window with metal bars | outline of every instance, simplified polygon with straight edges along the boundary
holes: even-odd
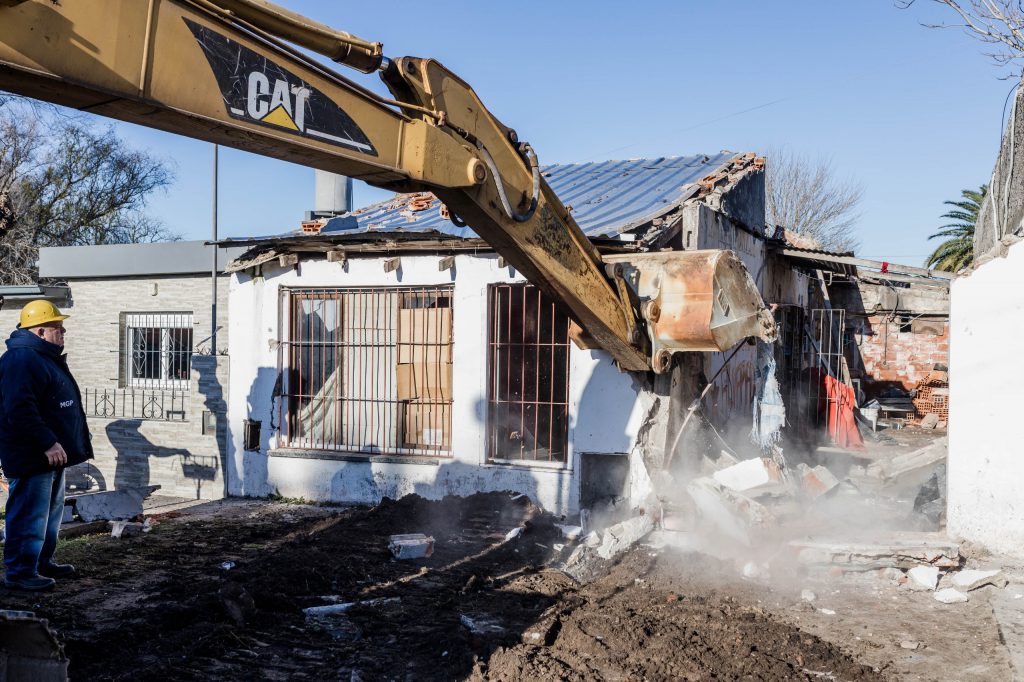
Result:
[[[567,457],[568,419],[569,317],[533,285],[510,285],[491,285],[489,293],[489,324],[488,455],[493,460],[522,460],[565,463]]]
[[[120,373],[122,387],[187,390],[189,384],[193,346],[193,314],[189,312],[125,312],[120,315]]]
[[[452,318],[452,286],[439,287],[363,288],[292,290],[286,292],[287,346],[282,423],[282,436],[286,447],[364,452],[376,454],[445,455],[451,450]]]

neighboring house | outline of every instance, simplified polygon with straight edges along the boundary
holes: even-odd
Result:
[[[201,242],[174,242],[170,243],[42,248],[38,267],[43,280],[64,282],[61,288],[43,287],[45,295],[68,313],[66,347],[70,367],[79,384],[93,439],[95,460],[68,471],[68,487],[73,490],[99,490],[159,483],[161,494],[206,499],[224,496],[224,419],[228,340],[227,277],[219,275],[217,356],[211,356],[211,275],[213,251]],[[6,296],[0,315],[5,337],[16,326],[19,307],[36,296],[27,290],[24,295]],[[221,268],[233,253],[218,253]]]
[[[797,334],[784,334],[781,344],[785,355],[805,353],[804,367],[829,367],[855,388],[861,404],[880,398],[890,406],[905,404],[910,411],[890,413],[905,423],[916,423],[934,411],[945,428],[948,412],[948,388],[945,378],[949,354],[949,299],[950,275],[922,268],[857,258],[851,253],[836,253],[787,245],[775,246],[793,266],[805,269],[812,277],[809,310],[799,313],[792,311],[801,328]],[[804,372],[793,389],[814,399],[813,380]]]
[[[429,498],[494,490],[520,491],[556,513],[574,515],[603,500],[624,499],[636,506],[650,492],[650,470],[660,467],[686,406],[722,365],[725,353],[695,353],[672,373],[656,377],[619,372],[605,351],[588,349],[563,311],[493,252],[467,227],[455,226],[432,194],[406,195],[333,219],[304,233],[222,242],[253,247],[232,265],[230,333],[233,342],[228,417],[228,480],[231,495],[275,494],[321,500],[371,503],[416,492]],[[606,255],[662,250],[725,248],[737,252],[768,301],[805,307],[809,279],[770,251],[764,233],[764,161],[751,154],[722,153],[717,155],[554,166],[544,169],[548,181],[597,248]],[[742,347],[705,400],[710,422],[723,425],[736,416],[749,421],[755,381],[755,348]]]

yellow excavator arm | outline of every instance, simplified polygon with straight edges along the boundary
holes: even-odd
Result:
[[[564,305],[582,328],[626,370],[649,370],[657,338],[643,333],[644,313],[622,278],[623,268],[611,266],[607,273],[598,253],[541,176],[533,150],[485,109],[472,88],[435,60],[406,57],[388,60],[380,45],[331,28],[261,0],[0,0],[0,89],[86,111],[361,179],[373,185],[402,192],[431,191],[445,203],[454,220],[465,221],[528,279]],[[378,71],[395,99],[388,100],[346,79],[296,48],[308,49],[363,72]],[[763,315],[751,325],[752,335],[763,335],[768,322]],[[653,367],[662,372],[665,357]]]

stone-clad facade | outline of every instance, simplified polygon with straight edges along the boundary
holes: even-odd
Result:
[[[80,385],[92,435],[95,460],[68,471],[68,486],[78,490],[102,490],[128,486],[161,485],[160,494],[191,498],[216,499],[225,495],[224,470],[228,371],[227,276],[218,277],[218,319],[217,356],[210,356],[211,280],[205,262],[197,262],[193,271],[151,276],[74,276],[89,271],[88,263],[70,272],[42,272],[43,276],[63,278],[71,288],[71,303],[63,308],[68,313],[66,347],[70,367]],[[133,387],[125,375],[123,315],[134,313],[192,315],[191,375],[172,389]],[[17,322],[17,310],[6,306],[0,313],[5,337]],[[159,257],[160,245],[134,245],[141,257]],[[88,261],[90,247],[71,247],[80,250],[82,259]],[[167,269],[189,270],[189,264],[179,263]]]

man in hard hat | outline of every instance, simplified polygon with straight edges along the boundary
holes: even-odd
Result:
[[[74,566],[55,563],[53,558],[64,507],[64,468],[93,458],[90,436],[78,386],[70,372],[63,353],[65,332],[63,321],[68,318],[47,300],[29,302],[22,310],[19,324],[6,342],[7,352],[0,357],[0,462],[10,485],[6,508],[5,585],[27,591],[53,588],[56,579],[74,576]]]

